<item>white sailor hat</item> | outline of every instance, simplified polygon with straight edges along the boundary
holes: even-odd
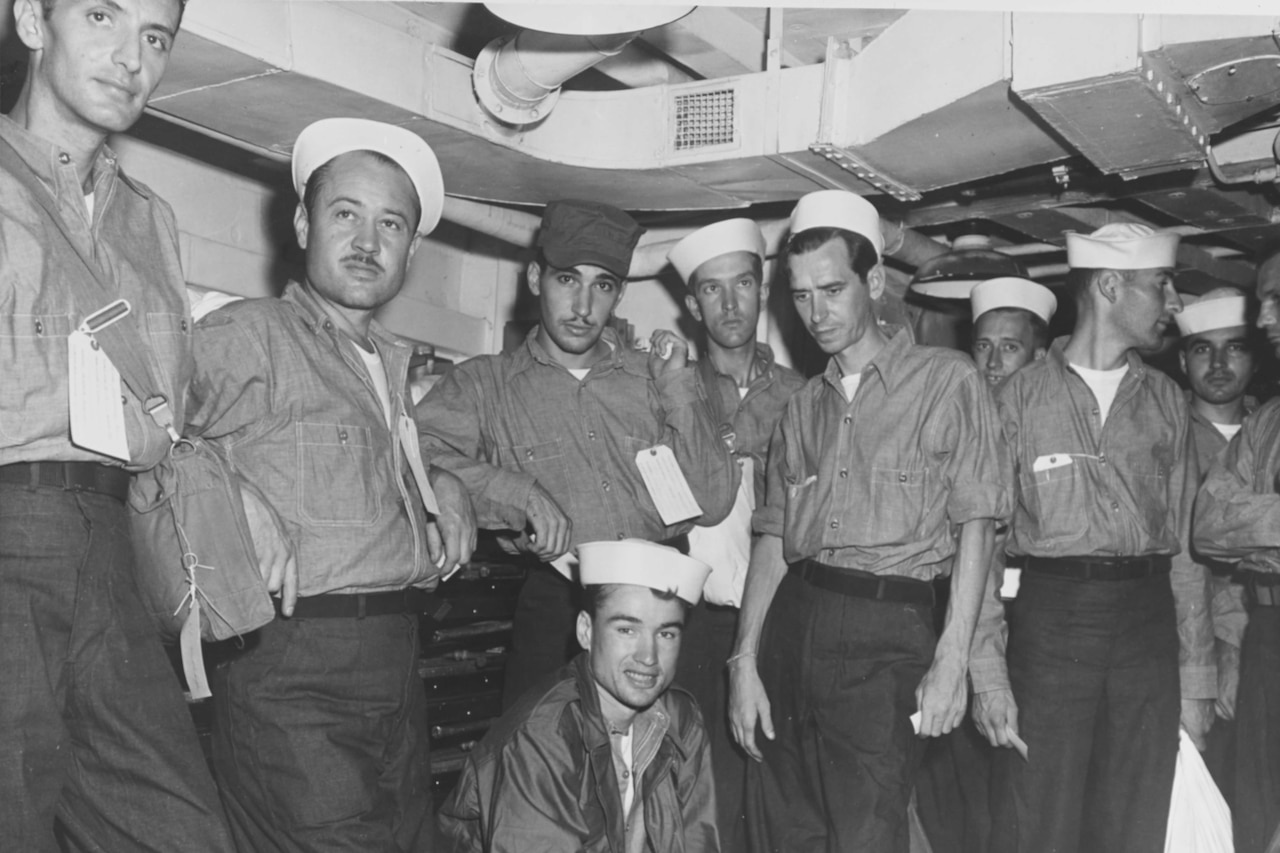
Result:
[[[293,149],[292,166],[293,184],[299,198],[303,197],[307,182],[315,170],[335,157],[348,152],[362,150],[374,151],[391,159],[404,169],[416,188],[421,207],[417,233],[428,234],[434,229],[440,221],[444,199],[443,179],[437,159],[429,145],[419,136],[405,128],[371,120],[355,118],[329,118],[312,123],[299,134]]]
[[[669,260],[687,285],[696,270],[702,263],[728,253],[741,251],[751,253],[763,260],[765,256],[765,242],[762,232],[755,222],[746,218],[734,218],[715,223],[696,230],[679,241],[667,256]]]
[[[626,539],[582,543],[577,546],[579,561],[579,581],[584,586],[604,584],[625,584],[643,586],[665,592],[672,592],[691,605],[696,605],[701,598],[704,585],[711,570],[709,566],[701,561],[685,555],[672,547],[637,539]]]
[[[1087,235],[1070,232],[1065,233],[1068,265],[1072,268],[1130,270],[1174,268],[1180,235],[1165,231],[1155,231],[1147,226],[1135,223],[1109,223]]]
[[[1216,329],[1248,326],[1246,296],[1234,288],[1223,287],[1212,290],[1197,298],[1183,295],[1183,309],[1174,316],[1179,329],[1184,337]]]
[[[1057,309],[1057,298],[1049,288],[1024,278],[1016,277],[999,277],[979,283],[971,290],[970,297],[973,318],[975,322],[982,314],[994,309],[1010,308],[1027,310],[1048,323]]]
[[[860,195],[843,190],[823,190],[810,193],[800,198],[791,216],[790,234],[794,235],[813,228],[838,228],[862,235],[872,243],[878,258],[882,258],[884,244],[879,215],[874,206]]]

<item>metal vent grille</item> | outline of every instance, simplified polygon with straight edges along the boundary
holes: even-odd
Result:
[[[674,96],[675,123],[674,151],[679,152],[735,143],[735,90],[728,88]]]

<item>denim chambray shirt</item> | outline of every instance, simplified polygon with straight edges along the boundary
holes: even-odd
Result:
[[[1175,602],[1183,699],[1214,698],[1217,691],[1206,573],[1190,556],[1190,525],[1199,472],[1186,400],[1173,381],[1130,352],[1129,365],[1103,425],[1094,393],[1066,362],[1064,338],[1054,341],[1045,358],[1021,369],[1001,388],[996,400],[1015,464],[1016,501],[1007,550],[1010,554],[1046,557],[1128,557],[1163,554],[1172,557],[1171,588]]]
[[[650,379],[645,354],[624,349],[610,328],[603,332],[612,349],[610,355],[594,365],[582,382],[553,360],[536,341],[536,327],[514,353],[475,357],[457,366],[418,403],[418,417],[433,463],[460,476],[471,493],[481,527],[523,530],[528,496],[535,481],[548,491],[573,522],[572,543],[637,537],[657,542],[689,531],[691,522],[665,526],[644,484],[634,459],[639,451],[660,444],[669,446],[703,512],[697,524],[718,524],[732,508],[740,471],[722,440],[692,366],[658,380]]]
[[[68,411],[68,336],[86,316],[107,304],[79,305],[66,283],[71,276],[85,276],[76,255],[15,175],[0,170],[0,465],[34,461],[91,461],[118,466],[121,462],[72,445]],[[143,185],[123,175],[112,152],[103,146],[92,169],[95,205],[91,223],[75,166],[67,155],[6,117],[0,115],[0,138],[11,145],[39,182],[47,188],[72,238],[97,264],[107,284],[132,305],[132,320],[146,345],[152,369],[168,383],[170,401],[176,422],[181,422],[183,394],[191,371],[191,321],[179,259],[177,231],[170,206]],[[145,412],[136,396],[121,382],[131,469],[144,470],[159,461],[171,445],[168,437]]]
[[[336,328],[310,294],[297,283],[290,283],[282,297],[233,302],[201,319],[194,334],[197,370],[191,384],[186,433],[215,441],[240,476],[260,490],[279,515],[297,552],[300,595],[372,592],[433,585],[438,575],[425,550],[425,511],[393,428],[388,425],[382,404],[353,343]],[[412,349],[373,322],[369,330],[386,368],[393,415],[406,411],[407,371]]]

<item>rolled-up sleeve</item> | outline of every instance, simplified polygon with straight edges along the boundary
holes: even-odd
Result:
[[[758,507],[753,514],[752,523],[753,532],[763,535],[771,535],[782,539],[784,532],[786,502],[786,459],[787,449],[786,426],[791,413],[791,409],[796,397],[786,411],[775,427],[769,444],[766,480],[766,498],[764,504]]]
[[[980,384],[980,376],[974,372],[966,374],[957,384],[948,405],[944,410],[944,419],[938,425],[940,444],[938,450],[944,458],[943,472],[948,494],[946,508],[948,518],[956,525],[979,519],[992,519],[1006,524],[1011,512],[1011,461],[1005,445],[995,404],[988,389]]]
[[[1280,410],[1268,406],[1246,421],[1244,427],[1210,469],[1198,493],[1193,524],[1193,543],[1200,554],[1219,559],[1240,559],[1259,549],[1280,548],[1280,495],[1274,491],[1258,492],[1254,486],[1259,425],[1276,417]]]

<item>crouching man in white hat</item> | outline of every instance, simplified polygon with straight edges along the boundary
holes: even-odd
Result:
[[[272,585],[280,589],[279,617],[246,640],[246,648],[213,673],[215,770],[238,847],[245,851],[414,851],[426,848],[431,836],[425,689],[417,675],[418,617],[440,576],[468,559],[476,536],[470,501],[456,477],[422,465],[406,393],[411,346],[385,331],[371,317],[401,290],[411,255],[440,218],[444,192],[439,167],[427,143],[406,129],[361,119],[325,119],[303,130],[293,150],[293,179],[300,200],[295,217],[297,239],[306,256],[306,277],[287,286],[282,297],[238,301],[206,315],[194,329],[195,370],[188,408],[188,434],[202,435],[221,448],[239,474],[264,500],[246,500],[247,514],[278,517],[282,538],[254,546],[276,557]],[[440,501],[437,515],[426,513],[432,491]]]
[[[751,851],[907,851],[907,808],[913,779],[923,752],[919,736],[938,736],[955,728],[965,712],[970,645],[981,604],[1000,605],[984,595],[993,539],[993,520],[1005,520],[1010,508],[1008,469],[994,403],[973,363],[959,352],[915,345],[908,330],[882,330],[872,308],[885,286],[879,218],[871,204],[851,192],[825,190],[802,197],[793,213],[786,257],[792,301],[817,345],[832,358],[824,374],[812,379],[790,400],[771,446],[766,503],[754,516],[760,536],[752,553],[735,652],[730,659],[731,718],[735,735],[753,760],[747,771],[748,840]],[[934,634],[932,580],[951,575],[952,598],[941,636]]]
[[[1052,343],[1047,356],[1015,373],[997,393],[1001,419],[1014,457],[1016,494],[1008,553],[1025,561],[1011,619],[1007,659],[1012,689],[978,692],[975,713],[997,732],[1019,732],[1028,750],[1026,758],[1010,749],[999,750],[995,760],[992,851],[1126,853],[1162,850],[1181,724],[1201,743],[1211,720],[1216,678],[1205,574],[1188,556],[1190,513],[1198,479],[1185,400],[1170,378],[1144,364],[1135,350],[1156,346],[1182,306],[1172,284],[1178,237],[1135,224],[1109,224],[1089,235],[1067,234],[1068,287],[1076,302],[1077,320],[1071,336]]]
[[[698,602],[710,567],[667,546],[635,539],[584,543],[578,546],[584,603],[575,628],[583,653],[527,692],[470,752],[457,786],[438,814],[442,850],[472,853],[647,853],[702,853],[720,850],[709,747],[699,710],[690,695],[673,686],[687,612]]]

